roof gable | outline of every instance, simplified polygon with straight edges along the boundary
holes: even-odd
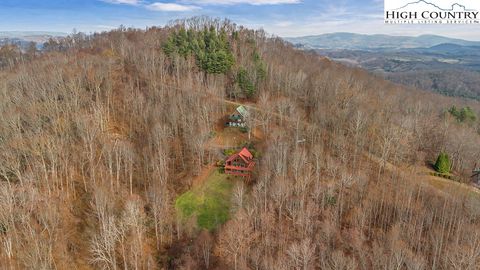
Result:
[[[249,116],[249,114],[247,110],[244,106],[240,106],[236,109],[237,111],[241,116],[245,118]]]
[[[238,157],[240,157],[246,164],[250,163],[250,162],[253,158],[253,156],[248,149],[244,147],[240,152],[233,155],[228,158],[226,162],[229,162],[234,160]]]
[[[253,157],[253,156],[248,149],[244,147],[239,153],[240,156],[247,161],[252,159]]]
[[[229,162],[234,160],[240,155],[237,153],[233,155],[232,155],[229,157],[228,158],[226,161],[227,162]]]

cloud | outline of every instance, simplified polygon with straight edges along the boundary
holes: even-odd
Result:
[[[302,3],[302,0],[193,0],[189,1],[189,2],[197,4],[201,4],[220,5],[229,5],[242,4],[257,5],[255,6],[264,5],[270,5],[291,4],[297,4]]]
[[[94,25],[95,28],[105,30],[110,30],[118,28],[118,26],[104,25]]]
[[[179,4],[171,2],[170,3],[160,2],[155,2],[148,4],[146,1],[142,0],[99,0],[105,2],[112,4],[116,4],[135,5],[141,6],[150,10],[159,11],[178,12],[182,12],[196,10],[201,9],[201,8],[195,5],[185,4]]]
[[[140,4],[141,0],[102,0],[102,1],[114,4],[123,4],[132,5],[136,5]]]
[[[281,21],[274,23],[274,26],[283,27],[288,27],[293,25],[294,23],[290,21]]]
[[[173,2],[155,2],[147,3],[150,1],[140,0],[99,0],[101,1],[114,4],[138,5],[151,10],[157,11],[172,12],[185,12],[202,9],[199,5],[232,5],[245,4],[257,6],[264,5],[296,4],[302,3],[303,0],[181,0]]]
[[[200,9],[200,7],[192,5],[185,5],[173,3],[165,3],[158,2],[147,5],[147,9],[158,11],[163,11],[182,12],[196,10]]]

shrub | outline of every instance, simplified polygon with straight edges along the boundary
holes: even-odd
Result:
[[[234,149],[226,149],[225,148],[224,153],[226,156],[230,156],[236,153],[236,150]]]
[[[0,234],[5,234],[7,233],[7,229],[6,225],[5,225],[1,223],[0,224]]]
[[[243,147],[247,147],[246,148],[250,150],[248,151],[253,151],[255,150],[255,146],[253,142],[251,141],[244,141],[240,144],[242,148]]]
[[[334,206],[336,204],[337,200],[337,198],[335,196],[331,195],[332,196],[328,195],[327,195],[325,199],[327,205]]]
[[[260,159],[261,155],[259,151],[255,149],[251,149],[250,152],[252,153],[253,157],[258,159],[259,157]]]
[[[456,106],[452,106],[448,111],[458,122],[463,123],[471,123],[475,122],[477,117],[474,111],[469,107],[468,106],[458,110]]]

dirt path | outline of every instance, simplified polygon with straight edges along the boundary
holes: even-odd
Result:
[[[384,169],[393,172],[407,172],[421,180],[423,185],[427,185],[435,188],[438,192],[443,194],[449,196],[456,193],[471,194],[480,195],[480,190],[472,186],[467,184],[454,181],[443,178],[430,175],[433,171],[425,166],[397,166],[390,163],[386,161]],[[379,158],[369,154],[368,157],[371,160],[375,162],[380,166],[382,162]]]
[[[265,110],[255,105],[255,103],[244,103],[233,101],[218,97],[211,93],[204,91],[200,91],[192,90],[187,93],[194,93],[204,97],[209,99],[208,100],[235,106],[242,106],[246,107],[246,109],[250,111],[265,112]],[[274,112],[270,112],[271,115],[278,118],[282,121],[295,122],[300,121],[298,122],[306,126],[312,126],[314,125],[304,120],[294,119],[286,115],[282,115],[278,113]],[[171,85],[167,85],[167,86],[176,90],[187,92],[187,89],[176,86]]]
[[[214,164],[209,164],[209,165],[203,168],[202,169],[201,173],[192,180],[192,187],[196,187],[202,185],[205,181],[210,175],[213,171],[216,168]]]

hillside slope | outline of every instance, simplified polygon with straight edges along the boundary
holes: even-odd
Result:
[[[154,27],[146,30],[120,29],[90,37],[82,35],[51,42],[40,55],[10,55],[0,73],[0,205],[0,265],[10,269],[390,269],[475,269],[480,263],[478,227],[480,223],[480,199],[465,192],[441,192],[414,169],[435,160],[440,150],[450,153],[454,173],[466,182],[480,152],[478,122],[461,123],[444,112],[452,106],[468,106],[478,112],[479,104],[400,87],[370,75],[364,70],[346,67],[309,53],[297,50],[283,40],[225,22],[202,17],[179,21],[162,28]],[[225,157],[224,147],[234,151],[245,145],[255,153],[257,164],[252,182],[233,181],[211,168]],[[250,110],[249,130],[225,130],[224,119],[241,103]],[[221,219],[215,220],[215,212],[221,212]]]

